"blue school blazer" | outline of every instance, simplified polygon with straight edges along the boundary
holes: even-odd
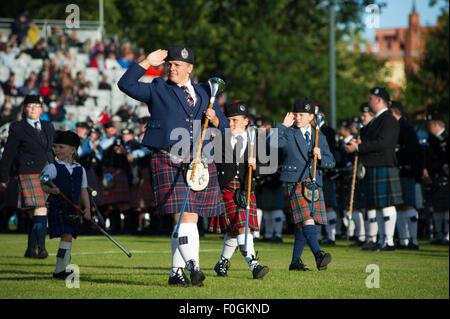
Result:
[[[312,128],[311,145],[309,148],[305,139],[299,128],[295,127],[286,127],[280,123],[276,123],[275,126],[278,130],[278,147],[283,151],[283,162],[281,165],[281,171],[280,180],[284,182],[298,182],[313,177],[313,162],[312,150],[314,146],[315,138],[315,130]],[[335,167],[335,160],[329,149],[329,147],[325,135],[319,131],[318,147],[320,147],[322,159],[317,161],[316,174],[316,184],[322,187],[323,185],[323,173],[321,169],[330,169]]]

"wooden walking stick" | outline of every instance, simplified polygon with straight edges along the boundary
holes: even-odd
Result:
[[[178,238],[179,229],[185,208],[187,200],[189,196],[190,192],[191,184],[194,179],[194,177],[201,152],[204,137],[209,121],[206,117],[202,131],[201,136],[200,143],[196,152],[195,159],[194,159],[192,172],[188,180],[187,184],[187,188],[185,196],[176,227],[176,228],[173,234],[173,238]],[[211,97],[208,109],[212,108],[215,101],[215,98],[219,91],[223,91],[225,86],[225,82],[221,79],[217,77],[212,77],[208,82],[210,86],[211,90]]]
[[[246,213],[245,234],[245,238],[243,255],[247,257],[247,249],[248,227],[249,219],[250,207],[251,191],[252,173],[253,167],[249,165],[248,182],[247,200]],[[253,157],[254,146],[255,138],[255,129],[250,129],[249,132],[250,146],[249,159]]]

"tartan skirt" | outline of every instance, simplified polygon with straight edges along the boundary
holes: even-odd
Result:
[[[288,183],[287,185],[289,202],[290,204],[289,210],[291,214],[291,219],[294,224],[301,223],[309,219],[314,218],[315,223],[325,225],[327,224],[326,208],[322,189],[316,185],[319,190],[319,200],[314,202],[314,213],[311,217],[311,203],[307,201],[304,197],[302,193],[302,182],[296,183]]]
[[[234,191],[241,187],[238,178],[234,178],[228,185],[227,187],[222,190],[224,205],[225,203],[225,213],[215,217],[210,218],[210,223],[208,231],[218,233],[223,233],[238,229],[245,226],[246,220],[246,209],[236,205],[233,199]],[[251,231],[259,231],[259,227],[257,218],[256,199],[254,192],[253,191],[250,195],[249,223],[248,226]]]
[[[19,174],[18,189],[19,187],[18,208],[23,210],[32,209],[39,207],[45,207],[46,200],[46,196],[44,192],[41,187],[39,179],[41,174]]]
[[[64,222],[63,217],[61,210],[53,209],[49,208],[47,213],[48,219],[49,228],[48,230],[50,239],[57,237],[61,237],[62,233],[71,233],[74,239],[77,237],[79,229],[78,225],[70,225]]]
[[[323,191],[325,203],[326,207],[331,207],[337,210],[338,206],[336,191],[336,183],[332,180],[330,180],[324,179],[323,184]]]
[[[139,208],[150,207],[154,205],[154,201],[153,192],[151,185],[150,176],[150,167],[143,168],[139,167],[138,169],[140,178],[138,184],[132,186],[132,208]]]
[[[402,177],[400,179],[402,191],[403,204],[415,207],[417,209],[423,208],[423,201],[422,190],[421,185],[415,182],[414,178]]]
[[[271,189],[266,187],[262,187],[260,191],[256,193],[256,204],[257,208],[264,210],[269,210],[284,209],[285,204],[284,200],[285,189],[285,185],[283,184],[275,189]]]
[[[130,188],[128,183],[128,179],[126,173],[122,169],[118,168],[103,168],[103,174],[112,174],[114,177],[114,187],[111,189],[104,189],[102,184],[102,197],[100,202],[102,206],[105,205],[110,205],[124,203],[130,203]]]
[[[362,204],[364,208],[370,209],[401,205],[403,203],[401,186],[398,168],[394,167],[366,167],[366,173],[364,178],[361,183],[361,188],[363,203]]]
[[[188,187],[184,177],[185,168],[185,164],[177,164],[173,162],[169,156],[161,152],[152,152],[151,159],[151,166],[152,174],[151,179],[156,208],[159,215],[178,213],[181,211]],[[203,191],[194,191],[190,190],[186,201],[185,212],[193,212],[203,217],[210,217],[219,215],[225,212],[223,200],[217,177],[217,171],[214,162],[208,164],[209,178],[209,184]]]

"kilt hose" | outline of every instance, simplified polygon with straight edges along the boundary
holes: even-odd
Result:
[[[238,229],[245,226],[246,220],[246,209],[236,205],[233,199],[234,191],[241,187],[238,178],[234,178],[222,191],[223,196],[223,200],[225,204],[225,213],[210,219],[210,223],[208,231],[218,233],[223,233]],[[250,196],[249,222],[248,226],[251,231],[259,231],[259,227],[257,218],[256,199],[254,192],[252,192]]]
[[[151,154],[151,168],[152,174],[151,179],[156,208],[159,215],[178,213],[181,211],[187,189],[187,184],[184,177],[185,167],[183,163],[179,164],[173,163],[169,155],[158,151]],[[210,217],[222,214],[225,210],[217,176],[217,171],[214,162],[208,164],[209,178],[209,184],[203,191],[194,191],[190,190],[185,208],[185,212],[193,212],[203,217]]]
[[[45,207],[46,201],[46,196],[41,187],[39,179],[41,174],[20,174],[19,179],[18,188],[19,186],[18,208],[23,210],[32,209],[39,207]]]
[[[365,208],[370,209],[380,208],[400,205],[403,203],[401,186],[398,168],[394,167],[366,167],[366,173],[364,178],[361,182],[362,201]]]
[[[401,177],[400,179],[402,192],[403,204],[406,205],[412,206],[417,209],[423,208],[423,202],[422,189],[420,184],[416,183],[414,178],[405,177]]]
[[[112,189],[105,189],[102,184],[102,198],[99,206],[119,204],[126,203],[130,203],[130,189],[127,176],[123,170],[119,168],[103,168],[103,174],[112,174],[114,178],[114,185]]]
[[[327,179],[323,179],[323,192],[324,196],[325,204],[326,207],[333,208],[336,210],[338,207],[337,197],[336,192],[336,185],[335,181]]]
[[[289,211],[291,214],[291,219],[294,224],[301,223],[311,218],[313,218],[316,224],[326,225],[327,223],[326,209],[325,204],[323,190],[316,183],[316,187],[319,191],[319,198],[314,204],[314,213],[311,217],[311,202],[306,200],[302,193],[302,182],[296,183],[287,183],[289,203],[290,203]],[[309,179],[306,180],[310,181]]]
[[[64,233],[71,233],[74,239],[77,237],[79,230],[79,225],[71,225],[64,222],[63,213],[61,210],[50,208],[48,208],[48,220],[49,228],[48,230],[50,239],[54,238],[59,237]],[[73,212],[74,215],[79,215],[75,212]]]
[[[132,205],[133,209],[150,207],[154,206],[154,200],[153,191],[151,186],[150,175],[150,167],[143,168],[139,167],[138,169],[139,175],[139,181],[137,185],[132,185]]]

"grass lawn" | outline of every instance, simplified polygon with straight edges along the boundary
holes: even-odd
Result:
[[[223,240],[219,235],[207,234],[200,239],[200,265],[206,276],[204,287],[181,288],[167,286],[171,262],[170,238],[153,236],[114,236],[117,240],[134,255],[130,259],[104,236],[81,236],[73,242],[71,263],[80,266],[80,289],[67,289],[65,281],[52,279],[59,239],[47,240],[46,245],[50,256],[44,260],[23,258],[27,239],[25,234],[0,234],[0,299],[38,298],[51,299],[57,298],[122,299],[210,299],[318,299],[393,299],[449,299],[449,246],[433,246],[421,241],[419,251],[400,250],[389,252],[367,252],[353,246],[346,251],[345,241],[337,241],[336,247],[321,247],[331,253],[333,260],[326,271],[317,271],[311,251],[306,246],[302,260],[313,271],[307,272],[288,271],[293,245],[293,235],[286,235],[282,244],[256,242],[254,247],[259,251],[260,263],[269,266],[270,271],[263,280],[253,280],[248,267],[240,253],[236,252],[231,261],[231,266],[227,278],[216,277],[213,267],[220,256]],[[374,272],[366,272],[366,266],[375,264],[379,268],[379,288],[366,288],[366,278]]]

